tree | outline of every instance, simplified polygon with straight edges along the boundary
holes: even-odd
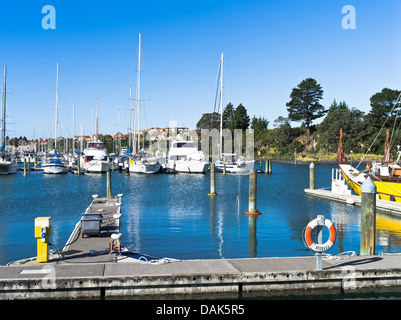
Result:
[[[247,111],[245,107],[241,104],[239,105],[238,105],[234,112],[234,129],[240,129],[244,130],[248,129],[250,123],[250,119],[248,115],[247,116]]]
[[[253,129],[255,134],[255,138],[257,139],[260,135],[267,131],[269,121],[263,117],[256,118],[256,116],[254,116],[251,121],[251,129]]]
[[[209,129],[210,130],[216,128],[216,129],[220,129],[220,115],[216,112],[212,112],[214,113],[204,113],[201,118],[198,122],[196,126],[199,130],[205,129]]]
[[[395,120],[396,115],[399,110],[399,106],[396,105],[397,100],[401,93],[401,91],[384,88],[381,92],[374,94],[370,99],[371,110],[368,115],[369,124],[379,130],[384,124],[387,118],[387,127],[392,127]]]
[[[291,100],[286,104],[289,115],[289,119],[292,121],[304,121],[307,129],[307,134],[308,142],[310,139],[310,127],[313,121],[325,115],[327,111],[324,108],[319,102],[323,97],[323,91],[320,84],[317,83],[315,79],[311,78],[307,78],[300,83],[297,88],[293,88],[290,96]]]
[[[354,152],[364,152],[363,146],[366,146],[366,123],[364,120],[364,113],[354,108],[350,109],[345,102],[341,102],[338,105],[335,100],[328,111],[327,115],[318,127],[318,135],[319,137],[317,147],[321,150],[328,152],[336,152],[338,147],[339,135],[340,129],[342,128],[345,136],[344,141],[344,148],[345,152],[353,151]]]
[[[231,130],[232,132],[234,129],[234,120],[233,122],[234,116],[234,107],[231,102],[230,104],[229,102],[223,112],[223,128],[226,128]]]

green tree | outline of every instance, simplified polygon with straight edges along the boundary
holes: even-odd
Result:
[[[307,134],[308,142],[310,139],[310,127],[313,121],[325,115],[327,111],[324,108],[319,102],[323,97],[323,91],[321,85],[317,83],[315,79],[311,78],[307,78],[300,83],[297,88],[293,88],[290,96],[291,100],[286,104],[290,121],[304,121],[307,129]]]
[[[263,117],[256,118],[256,116],[254,116],[251,121],[251,129],[255,130],[254,131],[255,140],[256,139],[258,139],[262,134],[266,132],[268,127],[269,121]]]
[[[226,128],[231,130],[232,132],[234,128],[234,112],[235,110],[233,105],[231,104],[233,103],[229,103],[226,107],[223,112],[223,128]]]
[[[370,125],[377,129],[379,129],[383,126],[387,119],[386,127],[388,128],[393,126],[397,112],[399,111],[399,104],[397,107],[396,103],[401,93],[401,91],[397,90],[393,90],[385,87],[382,91],[375,94],[370,98],[371,109],[367,117]]]
[[[354,152],[364,152],[363,148],[366,144],[366,123],[364,117],[364,113],[354,108],[350,109],[345,102],[341,102],[338,105],[335,100],[330,107],[326,116],[318,127],[318,135],[319,137],[317,147],[319,150],[323,150],[327,152],[336,152],[338,145],[340,128],[343,128],[344,134],[344,148],[345,152],[353,151]]]
[[[247,116],[247,111],[245,107],[241,104],[239,105],[238,105],[234,112],[234,129],[240,129],[244,130],[248,129],[250,123],[250,119],[248,115]]]
[[[215,112],[211,113],[204,113],[201,118],[198,122],[196,126],[199,130],[205,129],[209,129],[210,130],[216,128],[216,129],[220,129],[220,117],[219,113]]]

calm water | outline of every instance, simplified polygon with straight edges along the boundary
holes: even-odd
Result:
[[[170,257],[180,259],[246,258],[253,257],[312,256],[310,250],[304,246],[302,232],[307,223],[321,214],[333,221],[338,231],[337,241],[329,253],[335,254],[346,251],[359,251],[360,241],[360,208],[304,196],[304,189],[309,187],[309,166],[273,163],[273,175],[258,174],[258,198],[257,207],[262,213],[254,224],[244,213],[248,208],[248,189],[249,177],[216,174],[216,189],[218,196],[214,199],[208,196],[210,179],[209,174],[203,175],[167,174],[126,176],[115,171],[112,175],[112,195],[123,193],[123,216],[122,223],[123,245],[132,250],[158,257]],[[36,240],[34,236],[34,218],[41,216],[51,216],[53,225],[51,241],[59,248],[63,247],[81,216],[92,200],[92,194],[106,195],[106,175],[44,175],[40,172],[31,173],[26,179],[20,171],[16,175],[0,176],[0,266],[8,262],[36,255]],[[401,242],[401,219],[378,214],[377,219],[377,252],[400,252]],[[318,165],[316,169],[316,188],[330,188],[332,165]]]

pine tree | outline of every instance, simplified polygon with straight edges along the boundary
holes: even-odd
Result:
[[[319,102],[323,97],[323,91],[320,84],[317,83],[315,79],[311,78],[307,78],[300,83],[297,88],[293,88],[291,95],[290,94],[291,101],[286,104],[289,115],[289,119],[292,121],[304,121],[305,125],[307,129],[307,134],[308,142],[310,139],[310,127],[313,121],[325,115],[327,111],[324,108]]]

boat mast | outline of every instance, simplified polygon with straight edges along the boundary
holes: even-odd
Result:
[[[0,150],[4,148],[5,150],[5,138],[6,116],[6,64],[4,67],[4,82],[3,86],[2,105],[2,145],[0,146]],[[3,150],[1,151],[6,151],[4,150]]]
[[[140,65],[141,59],[141,33],[139,33],[139,41],[138,58],[138,62],[137,81],[137,91],[136,108],[136,112],[137,132],[137,150],[139,153],[140,147],[140,88],[141,68],[141,63]]]
[[[72,139],[73,151],[73,155],[75,155],[75,101],[73,101],[73,132],[72,136],[73,135]]]
[[[59,96],[58,92],[59,88],[59,62],[57,62],[57,72],[56,89],[56,103],[55,120],[55,151],[57,148],[57,135],[58,117],[58,100]]]
[[[223,65],[224,53],[224,49],[221,54],[220,71],[220,156],[222,156],[223,147],[222,143],[223,143],[223,119]]]
[[[132,137],[133,133],[132,132],[132,87],[130,84],[129,106],[129,142],[128,149],[129,149],[133,146],[131,145],[135,145],[135,142],[134,143],[133,140],[135,141],[135,138],[136,137]],[[133,153],[133,149],[131,149],[131,153]]]
[[[98,99],[96,99],[96,133],[95,140],[97,143],[98,139]]]

